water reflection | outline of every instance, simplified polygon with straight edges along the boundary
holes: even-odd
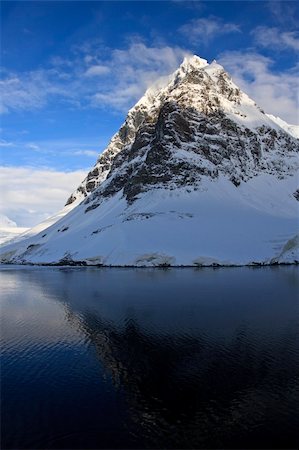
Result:
[[[294,268],[267,268],[258,270],[246,269],[212,270],[176,270],[166,271],[144,270],[96,270],[60,269],[8,271],[1,274],[3,278],[14,275],[26,293],[29,285],[37,314],[41,317],[47,311],[49,321],[49,305],[55,306],[52,314],[60,316],[60,328],[71,337],[70,351],[75,353],[78,342],[97,362],[96,377],[82,356],[77,367],[69,371],[68,377],[78,408],[83,408],[89,420],[89,433],[82,434],[85,447],[150,448],[295,448],[297,444],[299,387],[298,374],[298,279]],[[110,432],[96,426],[99,407],[90,400],[86,409],[86,400],[78,395],[78,386],[74,381],[75,375],[90,384],[90,392],[99,384],[101,392],[106,391],[106,400],[101,399],[101,419]],[[41,436],[39,442],[49,448],[79,448],[78,435],[64,430],[63,437],[52,440]],[[52,365],[46,375],[50,383],[55,371],[62,370],[63,358],[58,366]],[[5,307],[8,326],[14,314],[13,303]],[[114,417],[104,417],[115,401],[118,409]],[[30,335],[31,318],[25,315],[26,333]],[[47,359],[52,362],[58,349],[52,347]],[[76,430],[87,430],[77,417]],[[47,341],[49,332],[42,336]],[[65,421],[65,429],[70,425]],[[110,379],[112,384],[107,391]],[[56,333],[56,327],[50,327]]]

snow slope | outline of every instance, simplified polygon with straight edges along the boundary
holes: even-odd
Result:
[[[23,227],[0,227],[0,244],[2,244],[13,241],[15,242],[15,239],[20,237],[22,234],[27,232],[29,228]]]
[[[278,117],[276,117],[270,114],[267,114],[268,117],[282,128],[294,137],[298,139],[299,139],[299,125],[293,125],[289,124]]]
[[[299,262],[299,238],[298,141],[283,124],[267,115],[244,93],[236,86],[221,66],[194,56],[185,60],[176,72],[162,84],[148,90],[142,99],[129,112],[125,122],[87,177],[69,199],[63,212],[45,227],[38,229],[27,239],[4,246],[0,252],[2,263],[77,264],[116,266],[181,266],[266,264]]]
[[[81,202],[78,200],[69,205],[67,205],[55,214],[51,216],[35,226],[31,228],[23,227],[18,227],[16,223],[12,221],[5,216],[0,214],[0,245],[8,242],[12,243],[16,243],[29,238],[36,235],[49,227],[59,220],[71,211],[75,207]]]
[[[103,202],[102,207],[85,214],[86,205],[81,204],[58,222],[29,240],[21,242],[17,249],[13,245],[7,246],[1,258],[19,262],[46,263],[84,261],[88,264],[119,265],[196,265],[194,266],[217,264],[223,265],[238,264],[270,263],[277,261],[291,262],[297,258],[295,251],[298,246],[298,242],[286,252],[283,248],[298,234],[298,207],[294,208],[293,201],[289,193],[296,188],[296,181],[293,177],[279,182],[271,175],[262,175],[237,188],[224,177],[217,181],[205,180],[199,191],[188,192],[185,187],[173,192],[161,189],[147,192],[132,205],[128,205],[121,192]]]

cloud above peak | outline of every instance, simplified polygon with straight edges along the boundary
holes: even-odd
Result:
[[[44,108],[54,99],[56,106],[59,102],[76,108],[87,107],[108,107],[124,112],[136,102],[148,87],[160,77],[169,74],[175,70],[188,53],[185,49],[175,46],[148,46],[139,40],[131,43],[125,49],[112,49],[105,56],[100,48],[87,43],[83,45],[73,53],[73,59],[51,58],[49,62],[49,67],[17,74],[6,71],[0,85],[0,94],[2,102],[1,112],[6,113],[12,111],[27,111]],[[85,81],[92,78],[92,83]]]
[[[184,35],[188,39],[191,44],[195,45],[199,43],[203,43],[206,44],[213,39],[218,36],[224,35],[230,33],[241,32],[240,26],[234,23],[225,22],[219,18],[213,17],[203,18],[194,19],[179,28],[180,33]]]
[[[188,51],[179,47],[161,46],[147,46],[141,42],[133,42],[127,49],[115,49],[112,53],[110,61],[108,63],[113,74],[113,79],[105,86],[99,85],[97,90],[92,97],[92,105],[96,107],[111,107],[120,111],[125,112],[144,94],[145,90],[153,84],[159,78],[172,73],[189,53]]]
[[[295,51],[299,51],[299,34],[294,31],[283,31],[276,27],[258,26],[260,27],[255,28],[251,33],[253,36],[257,45],[261,47],[270,48],[273,50],[280,50],[289,49]]]
[[[220,56],[219,61],[232,76],[236,84],[261,106],[266,112],[279,117],[291,124],[298,121],[298,112],[299,108],[298,99],[294,93],[298,91],[298,78],[296,68],[281,72],[273,69],[274,61],[269,57],[263,56],[253,51],[249,50],[243,52],[237,51],[225,52]]]
[[[138,37],[133,37],[125,48],[104,49],[98,42],[84,42],[66,59],[52,57],[48,67],[34,71],[15,73],[5,72],[4,78],[0,83],[3,112],[16,111],[28,111],[49,106],[52,102],[57,107],[86,110],[94,108],[125,113],[135,104],[148,88],[160,78],[173,72],[187,55],[191,55],[190,51],[179,46],[159,45],[148,45]],[[299,49],[299,41],[295,32],[284,32],[272,27],[257,27],[250,33],[258,44],[255,49],[240,51],[225,52],[220,57],[224,68],[232,73],[236,82],[268,112],[277,115],[290,122],[296,122],[297,112],[297,105],[294,93],[297,89],[295,70],[286,69],[280,72],[273,70],[273,60],[262,55],[257,49],[273,46],[277,48]],[[178,31],[189,40],[190,44],[207,43],[215,37],[232,33],[241,33],[238,24],[225,22],[221,18],[211,17],[192,20],[181,27]],[[219,61],[219,55],[213,56]]]

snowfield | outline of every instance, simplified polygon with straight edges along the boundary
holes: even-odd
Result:
[[[3,244],[9,242],[13,240],[15,241],[15,239],[24,233],[26,233],[29,229],[25,227],[0,227],[0,244]]]

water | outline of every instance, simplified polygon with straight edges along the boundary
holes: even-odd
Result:
[[[144,269],[16,268],[9,266],[0,271],[1,290],[2,382],[1,391],[2,411],[2,448],[59,449],[134,448],[298,448],[299,412],[299,326],[298,272],[296,267],[150,270]]]

